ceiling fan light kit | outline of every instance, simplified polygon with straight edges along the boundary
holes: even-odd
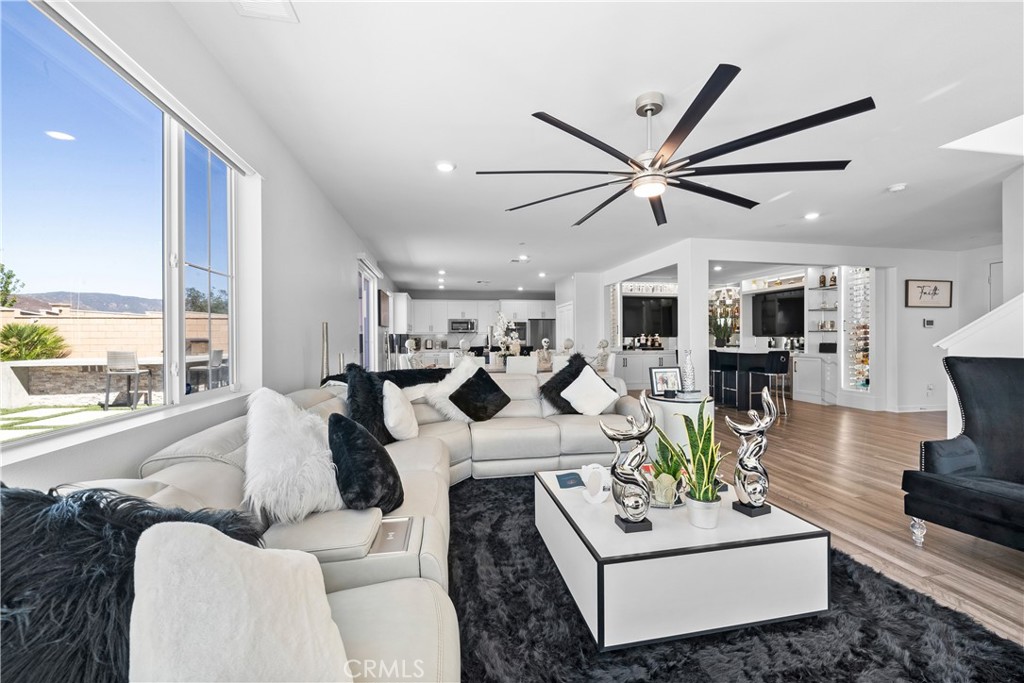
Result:
[[[507,209],[513,211],[582,192],[615,185],[625,185],[572,225],[579,226],[632,188],[634,196],[649,200],[657,225],[667,223],[662,197],[668,186],[751,209],[759,203],[752,200],[685,179],[684,176],[700,176],[842,170],[849,164],[849,160],[739,164],[711,166],[695,165],[736,151],[874,109],[874,101],[870,97],[777,126],[712,147],[673,161],[672,157],[740,71],[735,65],[720,64],[679,120],[660,148],[654,151],[651,136],[652,118],[664,108],[664,96],[658,92],[644,93],[635,99],[635,113],[647,121],[647,144],[644,153],[631,157],[582,131],[543,112],[537,112],[532,116],[599,149],[627,165],[629,170],[542,170],[520,171],[477,171],[478,175],[537,174],[591,174],[613,176],[613,180],[562,193]]]

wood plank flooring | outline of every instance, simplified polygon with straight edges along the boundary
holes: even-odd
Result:
[[[902,471],[918,468],[920,440],[945,438],[945,412],[905,413],[875,412],[789,401],[789,417],[780,417],[769,433],[769,446],[763,461],[771,479],[768,500],[832,532],[832,546],[889,577],[971,617],[998,634],[1024,645],[1024,553],[929,523],[923,549],[915,547],[910,539],[909,520],[903,513]],[[721,420],[724,414],[739,422],[748,422],[747,415],[725,407],[716,411],[716,437],[730,454],[721,467],[723,478],[731,482],[738,440]]]

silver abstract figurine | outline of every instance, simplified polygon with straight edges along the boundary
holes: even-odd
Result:
[[[768,475],[760,460],[767,448],[766,432],[774,423],[778,415],[777,407],[772,400],[767,387],[762,390],[761,396],[765,414],[763,418],[759,416],[756,410],[747,411],[753,422],[749,425],[739,425],[726,416],[725,421],[732,432],[740,438],[740,446],[737,453],[737,463],[734,473],[734,480],[738,502],[753,507],[761,507],[765,502],[769,486]]]
[[[639,425],[633,416],[627,416],[628,429],[619,430],[612,429],[600,421],[600,426],[605,436],[615,443],[616,456],[611,467],[612,487],[612,495],[616,509],[620,517],[631,522],[640,522],[646,517],[650,503],[651,489],[648,481],[643,475],[641,467],[647,460],[647,447],[644,441],[654,428],[654,414],[647,400],[646,391],[640,394],[640,403],[643,422]],[[633,440],[637,443],[627,452],[623,454],[620,443]]]

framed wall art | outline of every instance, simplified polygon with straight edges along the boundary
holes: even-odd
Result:
[[[945,280],[915,280],[907,279],[906,284],[905,307],[935,308],[950,308],[952,304],[952,290],[953,282]]]

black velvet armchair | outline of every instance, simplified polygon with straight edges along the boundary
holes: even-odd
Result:
[[[927,521],[1020,550],[1024,550],[1024,358],[987,358],[950,356],[943,361],[959,403],[963,424],[962,433],[952,439],[922,442],[920,471],[905,470],[902,482],[905,514],[910,515],[913,541],[922,546]]]

